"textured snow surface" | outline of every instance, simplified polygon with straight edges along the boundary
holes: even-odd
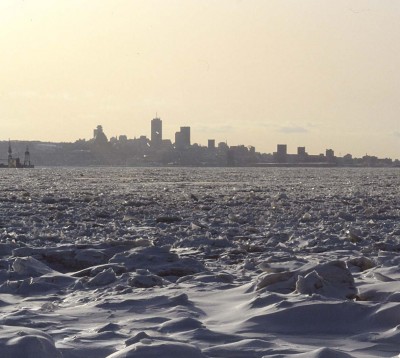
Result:
[[[400,357],[400,171],[395,169],[290,169],[96,168],[39,168],[30,170],[0,170],[0,357],[43,358],[201,357],[262,358]]]

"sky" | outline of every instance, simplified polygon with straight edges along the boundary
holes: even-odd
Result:
[[[327,148],[334,148],[336,156],[351,153],[358,158],[366,154],[400,159],[400,1],[390,0],[93,0],[0,0],[0,140],[33,140],[65,142],[92,138],[94,128],[100,124],[109,138],[123,134],[131,138],[150,134],[150,122],[156,115],[163,120],[163,137],[172,139],[181,126],[191,126],[192,141],[204,145],[211,139],[231,145],[252,145],[259,151],[269,153],[275,151],[277,143],[288,144],[288,153],[295,153],[298,146],[305,146],[309,154],[324,153]]]

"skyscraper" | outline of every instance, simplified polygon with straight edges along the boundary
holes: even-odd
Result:
[[[180,127],[180,131],[175,133],[175,148],[180,149],[187,149],[189,148],[191,144],[190,133],[190,127]]]
[[[182,133],[180,131],[175,133],[175,148],[179,150],[183,149],[182,137]]]
[[[155,147],[160,147],[162,143],[162,121],[160,118],[156,117],[157,118],[152,119],[151,124],[151,145]]]
[[[191,144],[190,131],[190,127],[181,127],[180,129],[182,144],[184,148],[189,148]]]

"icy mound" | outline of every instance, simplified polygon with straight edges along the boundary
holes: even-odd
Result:
[[[275,292],[288,293],[295,291],[297,293],[310,295],[317,294],[328,297],[345,298],[351,299],[356,297],[357,291],[354,279],[350,271],[347,267],[345,262],[341,261],[333,261],[315,265],[306,264],[298,270],[293,272],[286,271],[282,272],[262,274],[257,280],[255,288],[258,290],[264,289]]]
[[[212,357],[218,358],[220,357],[241,358],[245,356],[250,357],[261,357],[265,352],[269,351],[273,348],[276,348],[275,344],[264,340],[258,339],[245,339],[240,341],[221,345],[217,345],[210,348],[205,349],[203,352]]]
[[[128,271],[134,271],[137,269],[145,269],[159,276],[175,276],[180,277],[197,273],[205,270],[204,266],[198,261],[192,258],[181,258],[176,254],[171,252],[169,246],[165,246],[161,247],[156,247],[136,248],[129,251],[117,254],[114,257],[110,259],[110,263],[114,263],[125,266]]]
[[[266,333],[271,332],[285,334],[296,334],[300,332],[303,334],[333,334],[339,330],[343,334],[355,334],[362,326],[364,329],[374,327],[374,323],[371,320],[375,313],[373,308],[363,306],[351,301],[346,301],[342,302],[338,301],[329,302],[317,300],[308,302],[304,301],[296,304],[278,303],[269,308],[265,313],[260,313],[251,318],[246,321],[252,325],[252,329],[257,329],[257,331]],[[388,324],[393,323],[389,321]]]
[[[150,358],[159,357],[184,358],[206,358],[206,356],[202,354],[200,350],[192,345],[175,342],[161,341],[155,341],[144,339],[137,343],[132,345],[122,350],[108,356],[107,358]]]
[[[317,358],[353,358],[354,356],[344,352],[336,349],[326,348],[321,348],[305,353],[284,355],[280,354],[265,356],[262,358]]]
[[[62,354],[56,349],[53,339],[48,335],[38,330],[29,328],[14,326],[6,326],[0,325],[0,353],[1,357],[24,358],[62,358]]]
[[[50,274],[54,272],[51,268],[32,257],[19,257],[15,259],[12,265],[13,271],[23,276],[28,276],[32,277],[39,276],[46,274]]]
[[[18,257],[14,260],[10,259],[12,270],[8,271],[7,278],[9,279],[3,281],[0,285],[0,293],[6,293],[24,295],[28,296],[40,294],[51,291],[57,291],[70,285],[76,282],[76,279],[67,275],[62,274],[54,270],[32,257]]]
[[[350,299],[355,298],[357,291],[353,276],[343,261],[335,261],[315,266],[311,272],[307,273],[303,276],[299,275],[296,282],[296,290],[298,293],[310,295],[316,293],[324,296],[331,297],[346,298]]]

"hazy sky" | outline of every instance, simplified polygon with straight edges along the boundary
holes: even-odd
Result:
[[[297,146],[305,146],[309,153],[318,154],[332,147],[337,155],[351,153],[357,157],[367,154],[400,159],[400,1],[393,0],[70,0],[0,0],[0,139],[71,141],[81,138],[91,139],[95,126],[101,123],[108,137],[124,134],[131,138],[150,134],[150,121],[157,114],[163,120],[164,137],[172,138],[180,126],[192,126],[192,141],[205,145],[208,138],[235,144],[254,145],[258,151],[273,152],[277,143],[288,143],[288,152],[295,153]]]

